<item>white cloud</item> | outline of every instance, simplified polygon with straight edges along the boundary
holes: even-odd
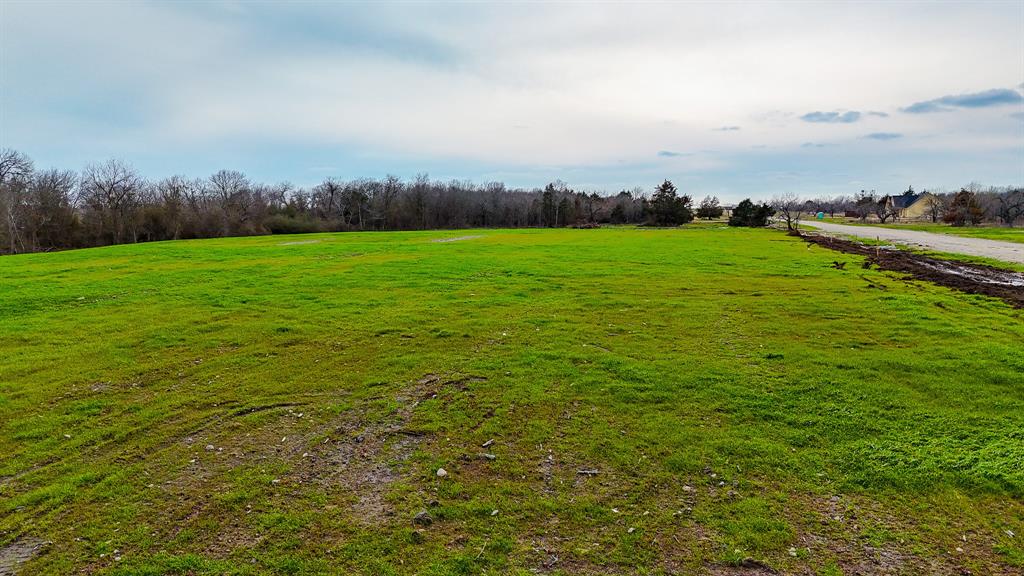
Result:
[[[37,133],[41,124],[84,146],[98,138],[125,156],[135,148],[216,148],[217,144],[238,139],[345,146],[375,153],[458,159],[515,166],[594,165],[657,161],[656,152],[706,150],[733,153],[763,146],[799,149],[803,142],[849,143],[856,150],[864,133],[899,133],[892,150],[938,141],[954,150],[969,142],[1020,143],[1019,124],[995,121],[997,114],[972,110],[970,117],[886,115],[909,102],[1012,85],[1022,75],[1021,22],[1014,6],[774,4],[514,5],[408,5],[396,6],[220,4],[211,5],[62,3],[5,5],[2,19],[4,88],[11,96],[4,105],[5,140],[41,142],[54,135]],[[807,123],[797,118],[811,110],[869,110],[852,123]],[[726,162],[708,153],[693,157],[661,158],[685,170],[710,170]]]

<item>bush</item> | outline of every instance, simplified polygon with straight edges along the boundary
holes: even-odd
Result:
[[[736,206],[731,215],[728,221],[728,226],[753,227],[764,227],[768,225],[769,218],[774,214],[774,210],[767,204],[756,205],[749,199],[745,199]]]
[[[319,232],[323,231],[322,223],[314,219],[300,216],[290,216],[282,214],[276,214],[266,218],[264,224],[269,231],[273,234],[294,234]]]

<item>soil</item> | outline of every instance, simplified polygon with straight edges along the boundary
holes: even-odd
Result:
[[[31,559],[43,549],[48,543],[40,539],[29,537],[23,537],[7,545],[0,547],[0,576],[14,576],[17,572],[19,565]]]
[[[801,237],[807,242],[844,253],[860,255],[867,258],[864,267],[876,266],[883,270],[904,273],[917,280],[926,281],[966,293],[983,295],[1001,299],[1017,308],[1024,308],[1024,273],[1017,272],[985,265],[952,260],[940,259],[890,247],[865,245],[855,241],[823,235],[802,233]],[[841,269],[846,263],[836,261],[832,266]]]

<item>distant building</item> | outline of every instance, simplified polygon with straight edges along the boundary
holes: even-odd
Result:
[[[723,211],[723,217],[727,218],[731,217],[733,211],[736,205],[722,205],[720,206]]]
[[[936,201],[935,196],[928,192],[916,193],[909,191],[897,196],[886,196],[884,200],[891,211],[895,212],[897,218],[901,220],[921,220],[930,218],[930,210],[932,202]]]

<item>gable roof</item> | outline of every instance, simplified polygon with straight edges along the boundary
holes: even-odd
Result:
[[[913,194],[906,192],[900,195],[890,197],[895,208],[900,209],[904,209],[911,206],[924,196],[924,193]]]

